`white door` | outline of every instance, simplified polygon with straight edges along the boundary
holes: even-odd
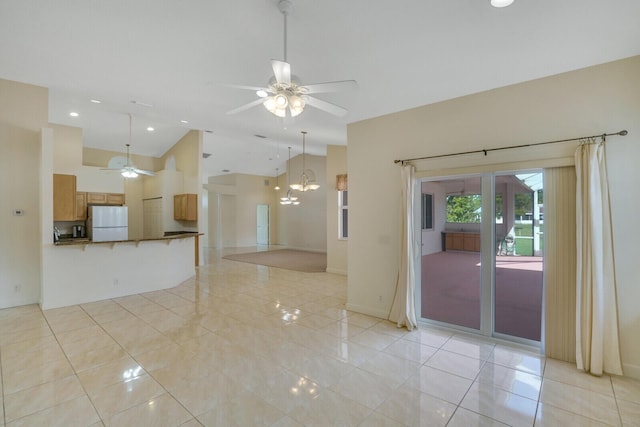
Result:
[[[263,204],[259,204],[257,207],[257,245],[269,245],[269,205]]]

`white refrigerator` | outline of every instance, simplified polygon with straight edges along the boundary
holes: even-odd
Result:
[[[128,240],[128,211],[126,206],[90,206],[88,210],[87,229],[89,238],[94,242],[117,241]]]

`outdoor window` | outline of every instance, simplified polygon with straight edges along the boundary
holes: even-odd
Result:
[[[338,238],[345,240],[348,238],[348,190],[343,191],[338,191],[338,212],[339,216],[338,225],[338,230],[339,234]]]
[[[481,223],[481,197],[478,193],[474,195],[450,195],[446,196],[447,218],[446,222],[451,223]]]
[[[433,230],[433,195],[428,193],[423,193],[422,196],[422,230]]]

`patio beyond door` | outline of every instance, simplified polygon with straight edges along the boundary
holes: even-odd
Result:
[[[501,336],[519,341],[540,341],[542,310],[543,264],[543,234],[542,171],[528,173],[490,174],[422,181],[422,194],[431,194],[433,226],[425,230],[423,220],[420,303],[421,317],[431,321],[440,322],[474,330],[484,335]]]

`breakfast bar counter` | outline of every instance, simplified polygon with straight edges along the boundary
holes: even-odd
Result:
[[[134,240],[103,242],[92,242],[87,240],[63,241],[43,245],[41,288],[41,308],[48,309],[92,302],[135,294],[155,291],[173,287],[195,276],[195,267],[198,233],[181,233],[158,238]]]

